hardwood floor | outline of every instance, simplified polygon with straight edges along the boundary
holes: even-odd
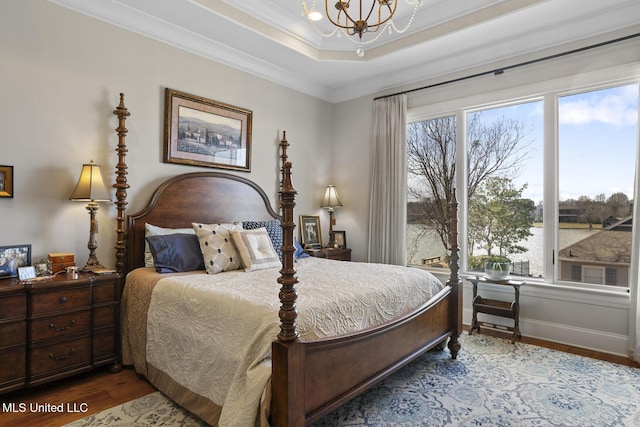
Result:
[[[7,402],[22,403],[27,404],[27,410],[23,413],[6,411],[3,405],[0,415],[0,427],[20,427],[27,426],[50,427],[57,427],[86,416],[137,398],[156,391],[144,378],[136,374],[132,367],[126,367],[120,372],[115,374],[109,373],[107,369],[95,371],[28,390],[23,390],[3,395],[0,400],[4,406]],[[633,367],[640,368],[640,365],[626,358],[525,337],[523,337],[521,342],[607,361]],[[82,410],[86,407],[86,412],[65,412],[59,413],[33,412],[29,411],[29,403],[58,405],[70,403],[71,409]],[[506,338],[510,338],[510,334],[484,329],[482,334]],[[464,334],[469,333],[466,328]]]
[[[73,421],[156,391],[144,378],[135,373],[133,367],[125,367],[120,373],[111,374],[107,367],[91,372],[30,389],[13,392],[1,397],[0,427],[22,427],[27,426],[50,427],[57,427]],[[58,405],[63,404],[63,412],[46,412],[42,410],[30,411],[30,404],[42,404]],[[17,411],[20,404],[25,404],[27,409],[23,412],[9,412],[5,406],[9,402],[13,402]]]

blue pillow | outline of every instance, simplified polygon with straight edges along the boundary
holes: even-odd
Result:
[[[308,253],[304,252],[304,249],[298,241],[296,237],[294,235],[294,248],[295,246],[294,259],[296,260],[310,256]]]
[[[199,245],[198,237],[194,234],[180,234],[158,235],[145,237],[154,260],[154,267],[158,273],[165,273],[182,272],[200,270],[204,270],[204,259]]]
[[[263,227],[266,228],[268,234],[271,240],[273,246],[277,254],[280,261],[282,261],[282,256],[281,247],[283,243],[282,230],[279,219],[273,219],[275,220],[259,221],[242,221],[242,228],[249,230]]]

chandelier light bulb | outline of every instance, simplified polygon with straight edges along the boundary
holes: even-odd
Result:
[[[322,19],[322,15],[320,12],[313,10],[308,13],[307,18],[312,21],[319,21]]]

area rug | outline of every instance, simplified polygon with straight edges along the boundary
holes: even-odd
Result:
[[[521,343],[512,344],[509,340],[479,335],[467,336],[461,336],[462,348],[457,360],[452,360],[448,351],[432,351],[397,372],[366,393],[354,399],[315,423],[312,427],[405,427],[428,426],[577,426],[638,426],[640,422],[640,369],[628,367]],[[160,393],[154,393],[67,425],[73,427],[102,426],[181,426],[185,427],[206,426],[202,421],[178,407]]]

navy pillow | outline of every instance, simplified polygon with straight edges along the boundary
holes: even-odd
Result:
[[[275,220],[259,221],[242,221],[242,227],[247,230],[260,228],[262,227],[266,228],[268,234],[271,240],[273,246],[281,262],[282,260],[282,256],[281,247],[283,243],[282,229],[280,225],[280,219],[273,219]]]
[[[294,259],[296,260],[310,256],[308,253],[304,252],[304,250],[300,243],[298,241],[296,237],[294,237],[294,247],[295,245]]]
[[[157,272],[162,273],[182,272],[200,270],[205,270],[204,262],[198,239],[195,234],[179,234],[160,235],[150,236],[146,237],[151,252],[154,260],[154,266]]]

